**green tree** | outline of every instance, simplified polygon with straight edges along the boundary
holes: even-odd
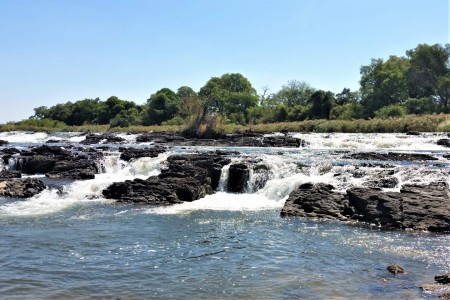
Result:
[[[149,98],[142,112],[142,117],[143,125],[159,125],[163,122],[171,119],[177,114],[180,100],[176,93],[171,90],[167,88],[163,88]]]
[[[362,66],[360,71],[361,75],[360,87],[363,108],[366,116],[369,117],[373,116],[375,111],[384,106],[390,105],[402,102],[408,98],[408,86],[407,73],[410,67],[409,60],[406,58],[394,56],[392,56],[385,62],[381,59],[373,59],[370,65]]]
[[[418,98],[434,96],[439,98],[444,111],[448,113],[448,107],[449,97],[447,91],[447,86],[446,82],[450,76],[450,68],[449,64],[450,54],[450,44],[443,46],[436,44],[433,45],[421,44],[415,48],[406,52],[410,60],[411,67],[408,73],[409,88],[410,96],[413,98]]]
[[[334,104],[334,94],[331,92],[327,92],[320,90],[312,94],[309,100],[310,105],[311,103],[310,116],[313,119],[329,119],[330,112]]]
[[[282,86],[281,90],[277,92],[274,98],[278,100],[279,104],[284,104],[290,107],[296,105],[304,105],[307,103],[311,96],[315,91],[309,84],[303,81],[291,80],[287,84]]]

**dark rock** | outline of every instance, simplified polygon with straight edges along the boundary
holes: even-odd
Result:
[[[122,143],[126,141],[126,140],[111,133],[104,133],[99,135],[97,134],[87,134],[85,140],[81,141],[80,143],[85,145],[98,144],[104,140],[105,140],[106,143]]]
[[[290,194],[281,212],[281,217],[290,217],[294,216],[314,218],[323,218],[341,220],[348,220],[344,213],[347,209],[347,202],[343,195],[333,191],[334,187],[332,185],[324,184],[316,184],[316,185],[307,183],[302,185]]]
[[[435,281],[442,284],[450,284],[450,273],[447,273],[447,274],[435,276]]]
[[[306,146],[306,142],[304,140],[290,136],[284,135],[286,136],[274,136],[264,137],[261,141],[261,146],[266,147],[293,147],[297,148],[298,147],[302,147]]]
[[[245,192],[249,178],[249,173],[250,173],[249,169],[247,165],[242,163],[238,163],[240,164],[232,164],[229,169],[229,174],[227,186],[227,190],[230,192],[235,193],[241,193]]]
[[[3,179],[20,178],[21,178],[21,173],[18,171],[13,171],[3,170],[1,171],[0,172],[0,178]]]
[[[139,143],[148,142],[152,142],[156,144],[162,144],[182,146],[228,146],[251,147],[296,147],[304,146],[307,144],[304,140],[287,135],[279,136],[274,136],[264,137],[263,134],[249,131],[245,131],[227,135],[209,136],[200,138],[196,135],[191,135],[181,136],[176,134],[163,132],[154,133],[156,132],[146,133],[138,136],[135,140]]]
[[[450,147],[450,139],[440,139],[437,141],[437,145],[440,145],[446,147]]]
[[[90,179],[94,179],[96,174],[98,174],[98,169],[95,161],[87,159],[75,159],[69,160],[57,161],[53,168],[45,175],[48,177],[54,179],[72,179],[79,180]]]
[[[395,188],[399,183],[399,182],[398,178],[394,177],[384,177],[382,178],[381,178],[372,182],[368,182],[369,186],[377,188]]]
[[[418,136],[422,133],[415,131],[410,131],[405,134],[408,135]]]
[[[404,269],[400,266],[396,264],[392,264],[387,267],[387,269],[388,271],[393,274],[397,274],[404,273]]]
[[[60,140],[50,139],[48,140],[44,143],[49,144],[61,143],[65,143],[68,141],[66,140]]]
[[[267,165],[263,164],[258,164],[253,166],[253,175],[254,181],[253,179],[254,186],[252,186],[252,191],[257,191],[264,187],[269,179],[270,179],[270,169]]]
[[[400,153],[390,152],[386,153],[368,152],[362,152],[360,153],[356,153],[344,156],[344,158],[348,159],[369,160],[393,161],[420,161],[437,160],[437,158],[433,156],[427,154],[411,153]]]
[[[155,205],[169,205],[189,201],[193,201],[212,193],[217,187],[219,182],[222,167],[230,163],[230,159],[215,153],[205,153],[203,154],[177,155],[170,156],[167,161],[168,165],[167,168],[162,170],[160,175],[151,177],[145,180],[137,179],[129,181],[114,183],[103,191],[103,195],[107,198],[115,199],[122,202],[128,202],[143,203]]]
[[[4,146],[8,144],[8,141],[2,140],[0,140],[0,146]]]
[[[101,157],[101,153],[97,152],[78,152],[75,154],[70,151],[60,147],[51,147],[44,145],[44,146],[33,148],[29,155],[22,152],[20,154],[17,158],[16,169],[27,174],[46,174],[47,177],[54,179],[93,179],[99,171],[96,165],[95,160]]]
[[[370,188],[352,188],[347,191],[349,202],[354,209],[359,220],[386,228],[410,229],[436,231],[450,231],[450,200],[448,188],[445,183],[438,183],[425,186],[407,185],[403,186],[400,193],[388,192],[383,193],[380,189]]]
[[[134,148],[122,148],[124,147],[119,148],[120,153],[121,151],[120,159],[127,161],[143,157],[156,157],[161,153],[165,153],[166,149],[162,147],[156,146],[157,147],[149,148],[144,148],[140,149]]]
[[[28,178],[24,179],[0,180],[0,196],[5,197],[24,198],[28,198],[33,196],[39,193],[45,189],[45,184],[41,180],[33,178]]]
[[[320,184],[316,185],[306,184],[291,193],[282,210],[281,215],[286,216],[316,217],[343,220],[347,218],[378,226],[382,228],[425,230],[439,232],[450,232],[450,193],[445,183],[436,183],[425,186],[411,185],[404,185],[399,193],[393,192],[383,192],[378,188],[350,188],[345,195],[332,191],[332,186]]]

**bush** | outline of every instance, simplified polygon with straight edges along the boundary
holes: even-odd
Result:
[[[407,110],[409,114],[430,114],[437,111],[437,106],[436,104],[431,97],[425,97],[420,99],[414,98],[410,98],[406,100],[403,104],[403,105]]]
[[[407,111],[406,108],[400,105],[391,105],[383,107],[375,112],[376,119],[377,118],[382,119],[386,119],[394,117],[401,117],[407,115]]]

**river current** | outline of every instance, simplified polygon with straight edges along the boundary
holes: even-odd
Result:
[[[226,193],[227,165],[222,171],[222,177],[217,192],[197,201],[166,207],[153,207],[142,205],[118,203],[101,197],[102,190],[113,182],[157,175],[170,154],[219,149],[212,147],[175,147],[155,158],[141,158],[130,163],[119,159],[118,145],[109,145],[100,164],[102,171],[95,179],[82,181],[53,181],[36,174],[51,187],[29,199],[0,198],[0,298],[9,299],[343,299],[416,299],[437,297],[419,290],[420,285],[433,282],[434,275],[450,272],[450,235],[425,232],[390,231],[339,222],[279,217],[280,211],[290,192],[304,182],[330,182],[338,191],[367,184],[382,170],[382,166],[368,167],[344,158],[343,154],[362,151],[424,153],[432,154],[440,160],[429,162],[388,162],[394,170],[398,185],[387,190],[398,191],[402,184],[448,181],[450,164],[443,156],[450,150],[435,143],[445,134],[422,133],[419,137],[400,134],[292,134],[306,140],[308,144],[300,148],[219,148],[240,152],[232,158],[234,162],[244,159],[261,161],[270,167],[267,183],[261,188],[256,188],[258,174],[251,174],[245,194]],[[0,140],[9,141],[8,147],[25,148],[40,145],[48,140],[66,140],[76,145],[85,137],[77,133],[47,134],[43,133],[9,132],[0,134]],[[393,276],[385,268],[392,263],[397,263],[405,269],[405,274]],[[128,147],[144,147],[150,144],[136,144],[134,135],[124,135]],[[0,163],[0,169],[14,169],[14,160],[7,165]],[[56,144],[65,147],[66,143]]]

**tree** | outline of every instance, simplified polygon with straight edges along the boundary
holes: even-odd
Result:
[[[309,100],[310,104],[312,105],[310,111],[310,115],[312,119],[329,119],[330,113],[334,103],[334,94],[331,92],[327,92],[320,90],[312,94]]]
[[[218,77],[213,77],[199,90],[199,95],[205,116],[208,114],[220,114],[229,117],[232,113],[234,118],[240,121],[248,119],[248,115],[247,110],[251,107],[258,105],[258,98],[256,95],[256,91],[248,80],[242,75],[238,73],[228,73]]]
[[[277,93],[275,97],[280,102],[277,104],[284,104],[290,107],[296,105],[305,105],[311,96],[315,91],[309,84],[303,81],[291,80],[287,84],[282,86],[281,90]]]
[[[348,88],[344,88],[341,93],[336,94],[335,101],[336,99],[336,104],[341,105],[343,105],[353,103],[357,103],[359,99],[359,94],[357,91],[353,91],[353,92]]]
[[[366,116],[369,117],[373,116],[375,111],[384,106],[395,104],[402,102],[408,98],[408,88],[407,73],[410,66],[407,58],[391,56],[385,63],[382,59],[372,59],[371,65],[362,66],[360,71],[361,75],[360,87],[362,102]]]
[[[174,117],[178,111],[180,100],[176,93],[171,90],[167,88],[163,88],[149,98],[142,113],[143,125],[159,125],[163,122],[168,120]]]
[[[441,77],[449,76],[448,66],[450,49],[448,44],[444,47],[438,44],[430,46],[426,44],[421,44],[414,49],[406,51],[407,55],[410,59],[411,67],[409,73],[409,80],[411,95],[412,97],[417,98],[435,95],[438,88],[438,82]]]

